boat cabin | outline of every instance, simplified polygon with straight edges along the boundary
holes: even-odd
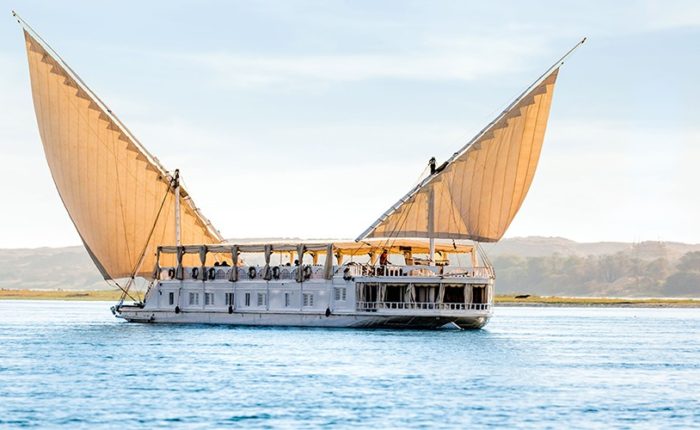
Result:
[[[184,311],[191,310],[219,310],[232,312],[288,311],[326,314],[344,312],[411,314],[450,311],[490,310],[493,293],[493,268],[476,244],[434,243],[434,259],[430,259],[429,244],[420,241],[402,240],[391,242],[360,242],[232,244],[176,246],[158,247],[154,275],[158,301],[147,300],[147,304]]]

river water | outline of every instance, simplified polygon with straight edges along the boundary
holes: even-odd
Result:
[[[106,302],[0,301],[0,428],[30,427],[47,428],[211,428],[234,427],[257,428],[452,428],[483,427],[558,428],[659,428],[700,426],[700,309],[583,308],[499,307],[491,323],[481,331],[417,331],[251,328],[128,324],[114,319]]]

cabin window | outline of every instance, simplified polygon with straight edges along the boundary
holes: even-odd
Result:
[[[486,292],[486,286],[484,285],[475,285],[473,289],[473,297],[472,302],[476,304],[481,304],[486,303],[488,302]]]
[[[345,288],[335,288],[335,300],[338,301],[346,301],[346,297],[347,289]]]
[[[290,293],[285,293],[285,302],[284,306],[287,307],[291,306],[290,305]]]
[[[190,294],[189,292],[189,305],[199,305],[199,293],[195,293],[191,292]]]
[[[228,306],[233,306],[234,302],[234,293],[225,293],[225,304]]]
[[[246,307],[250,307],[251,299],[251,294],[249,293],[245,293],[245,305]]]
[[[314,304],[314,295],[310,293],[307,293],[303,294],[303,306],[306,307],[312,307]]]
[[[445,286],[444,292],[443,303],[450,303],[461,304],[465,302],[465,288],[470,288],[467,286]]]
[[[205,305],[209,306],[210,305],[214,305],[214,293],[205,293]]]
[[[387,285],[384,292],[384,302],[404,302],[404,297],[405,287],[401,286]]]
[[[257,296],[257,306],[263,306],[267,304],[266,299],[266,294],[264,293],[258,293]]]
[[[169,292],[168,296],[169,298],[169,304],[170,306],[174,305],[174,292]]]

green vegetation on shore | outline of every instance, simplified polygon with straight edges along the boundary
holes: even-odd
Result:
[[[547,296],[525,295],[497,295],[494,302],[498,305],[529,305],[552,306],[618,306],[641,307],[700,307],[700,299],[681,299],[659,298],[611,298],[603,297],[599,298],[591,297],[567,297]]]
[[[506,294],[526,293],[543,296],[624,297],[700,297],[700,251],[691,251],[674,258],[667,245],[662,243],[646,242],[633,246],[629,249],[612,254],[580,256],[556,254],[541,256],[522,257],[514,255],[498,255],[492,258],[497,277],[497,291]]]

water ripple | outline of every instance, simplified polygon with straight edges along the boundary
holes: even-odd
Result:
[[[486,330],[472,332],[245,328],[224,326],[137,325],[120,322],[111,317],[108,303],[34,302],[0,301],[0,428],[14,428],[250,428],[461,428],[470,427],[569,428],[659,428],[696,426],[700,421],[700,313],[693,309],[527,308],[501,308]]]

